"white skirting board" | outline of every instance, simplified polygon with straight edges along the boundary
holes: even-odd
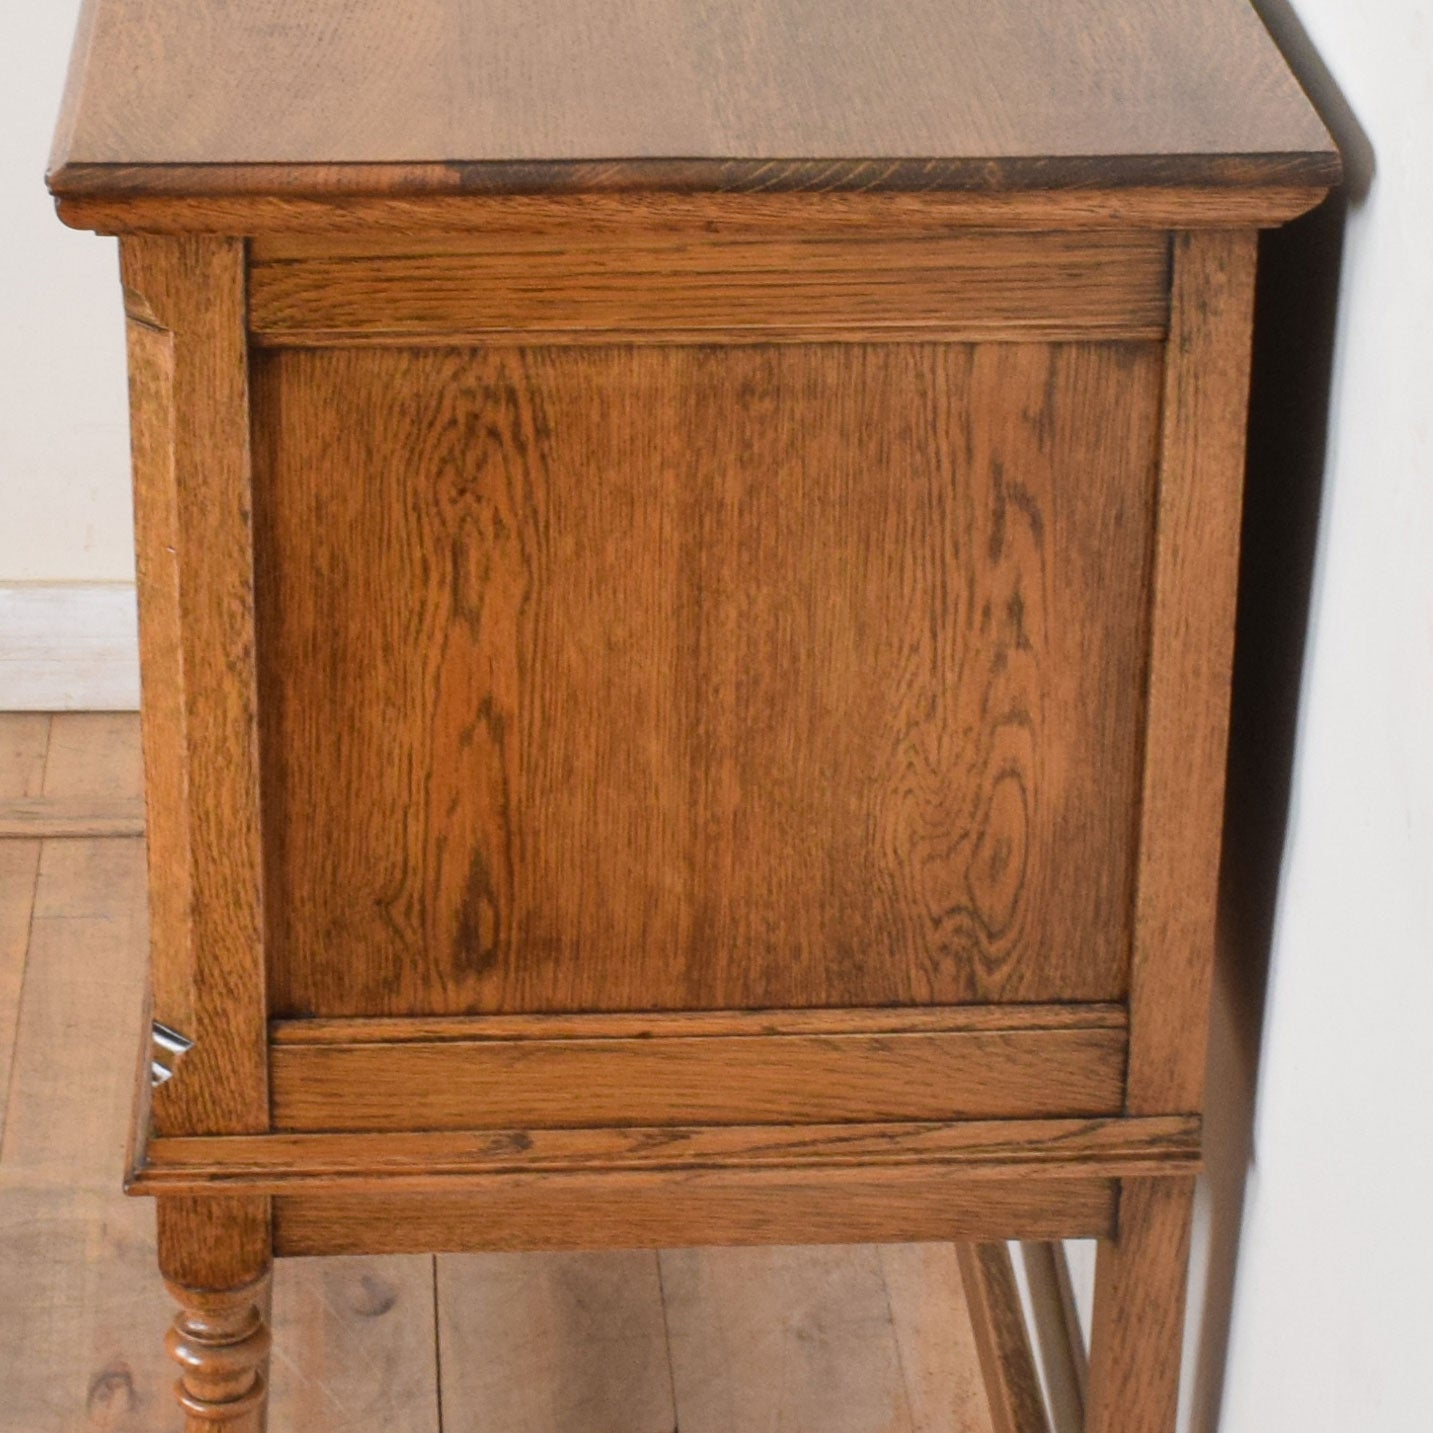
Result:
[[[138,649],[135,590],[132,583],[30,583],[0,584],[0,711],[137,710],[139,705]]]

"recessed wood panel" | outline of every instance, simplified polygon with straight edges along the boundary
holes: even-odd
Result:
[[[1155,344],[877,345],[283,351],[255,356],[256,526],[271,1010],[317,1016],[749,1008],[1122,998],[1126,986],[1160,354]]]

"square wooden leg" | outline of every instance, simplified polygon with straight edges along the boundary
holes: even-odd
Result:
[[[1176,1423],[1194,1181],[1191,1176],[1122,1181],[1116,1237],[1100,1243],[1097,1261],[1086,1426],[1086,1433],[1172,1433]]]

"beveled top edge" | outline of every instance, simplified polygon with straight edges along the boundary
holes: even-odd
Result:
[[[145,196],[181,198],[278,195],[309,199],[433,195],[565,195],[589,192],[702,194],[1020,192],[1182,187],[1197,188],[1288,186],[1331,188],[1342,179],[1341,157],[1331,143],[1328,149],[1282,153],[1031,157],[1002,159],[828,159],[748,160],[703,158],[536,161],[438,161],[399,164],[147,165],[64,163],[45,176],[56,198],[103,197],[115,200]]]
[[[338,239],[363,235],[471,234],[619,239],[645,233],[702,237],[782,234],[807,238],[941,235],[961,230],[1046,230],[1264,228],[1280,225],[1315,207],[1328,193],[1328,184],[1147,186],[1008,190],[675,192],[671,190],[587,190],[554,193],[410,192],[352,192],[314,197],[262,188],[250,192],[117,195],[102,187],[56,198],[59,216],[68,226],[106,234],[323,235]]]

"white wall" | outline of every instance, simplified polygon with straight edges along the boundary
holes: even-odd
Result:
[[[1347,239],[1326,480],[1286,858],[1278,908],[1224,1396],[1223,1433],[1413,1432],[1433,1426],[1425,1377],[1433,1341],[1433,789],[1433,168],[1433,7],[1425,0],[1294,0],[1294,9],[1373,142],[1379,171],[1369,196],[1353,208]],[[111,243],[62,229],[39,183],[76,7],[13,2],[0,15],[0,192],[6,196],[0,246],[0,580],[123,580],[131,574],[121,323]],[[1221,1010],[1215,1040],[1233,1017]]]
[[[1433,1365],[1433,779],[1433,162],[1433,6],[1425,0],[1293,0],[1293,8],[1373,145],[1377,171],[1367,198],[1352,209],[1346,238],[1323,505],[1294,771],[1292,812],[1276,917],[1249,1177],[1225,1386],[1223,1433],[1422,1432],[1433,1426],[1428,1374]]]
[[[77,11],[75,0],[7,0],[0,8],[0,236],[0,581],[130,581],[132,576],[123,332],[114,242],[71,231],[59,224],[42,181]]]

